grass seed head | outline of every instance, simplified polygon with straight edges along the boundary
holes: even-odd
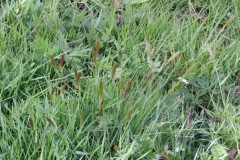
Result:
[[[34,132],[34,128],[33,121],[31,117],[28,118],[28,123],[30,126],[32,131]]]
[[[51,63],[54,70],[56,72],[57,69],[55,59],[54,60],[53,56],[51,56]]]
[[[92,55],[94,62],[95,66],[97,64],[98,60],[98,56],[100,48],[100,40],[96,40],[95,45],[95,46],[92,50]]]
[[[143,86],[144,88],[152,77],[152,73],[150,73],[145,79],[144,84],[143,82]]]
[[[92,55],[95,66],[97,63],[97,56],[95,48],[92,49]]]
[[[57,126],[52,119],[51,119],[47,117],[47,120],[52,127],[57,128]]]
[[[118,64],[115,62],[114,63],[112,68],[111,77],[113,80],[114,78]]]
[[[78,72],[76,66],[77,65],[74,65],[74,69],[75,81],[76,88],[78,88],[80,79],[82,74],[82,72]]]
[[[99,91],[100,99],[103,100],[103,81],[101,79],[99,87]]]
[[[128,79],[127,86],[125,92],[125,98],[127,99],[128,98],[128,94],[130,90],[132,81],[131,78],[129,81]]]
[[[78,72],[77,74],[76,81],[76,87],[78,88],[81,76],[82,76],[82,72]]]
[[[63,69],[64,63],[64,54],[62,54],[60,58],[60,68]]]
[[[49,99],[50,99],[50,105],[52,105],[53,96],[55,92],[56,88],[55,86],[54,88],[52,88]]]
[[[96,40],[95,47],[97,57],[98,56],[100,48],[100,40]]]
[[[103,114],[103,101],[102,99],[99,107],[99,116],[101,116],[102,118]]]

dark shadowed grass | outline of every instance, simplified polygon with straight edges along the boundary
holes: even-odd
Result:
[[[0,159],[143,159],[217,159],[224,157],[231,159],[238,158],[237,154],[239,141],[239,110],[240,56],[239,52],[240,22],[239,15],[240,5],[239,1],[204,0],[196,1],[141,0],[127,1],[102,1],[98,0],[77,2],[73,0],[35,1],[2,1],[0,12],[0,151]]]

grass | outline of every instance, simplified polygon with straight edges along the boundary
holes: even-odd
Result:
[[[240,1],[206,0],[191,1],[145,0],[125,1],[95,0],[78,2],[77,0],[15,1],[6,0],[1,2],[0,31],[0,159],[167,159],[228,159],[239,158],[240,123],[239,101],[240,67],[240,18]]]

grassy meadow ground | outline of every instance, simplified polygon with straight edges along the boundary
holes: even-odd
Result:
[[[121,160],[130,159],[162,160],[189,159],[211,160],[224,159],[239,159],[240,121],[240,0],[234,0],[102,0],[81,1],[73,0],[18,0],[6,0],[0,2],[1,6],[0,11],[0,159],[117,159]]]

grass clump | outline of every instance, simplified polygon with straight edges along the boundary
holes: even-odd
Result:
[[[169,1],[165,0],[105,1],[96,0],[79,2],[74,0],[34,1],[14,1],[9,0],[1,2],[0,15],[0,121],[0,159],[149,159],[213,159],[226,158],[230,159],[239,158],[239,89],[240,76],[239,39],[240,35],[239,16],[240,5],[239,1],[204,0],[194,1]]]

